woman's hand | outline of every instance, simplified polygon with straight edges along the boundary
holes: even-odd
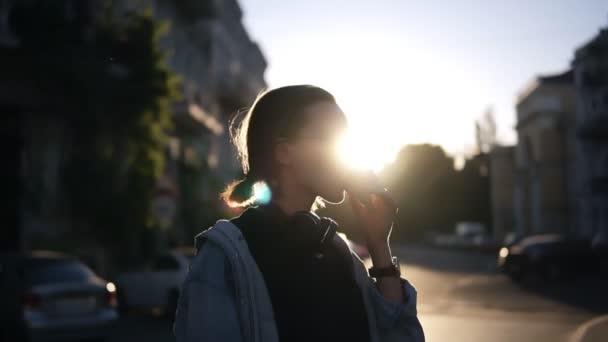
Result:
[[[384,196],[374,194],[370,195],[369,203],[367,206],[359,199],[349,193],[349,197],[354,212],[363,228],[366,241],[374,267],[382,268],[389,267],[392,263],[392,256],[389,243],[390,234],[392,229],[397,208],[394,202],[388,195]],[[402,303],[404,299],[400,278],[392,277],[381,277],[376,281],[376,285],[382,295],[387,299],[396,303]]]
[[[388,240],[391,232],[397,208],[393,200],[388,196],[384,196],[375,194],[371,194],[367,205],[359,198],[352,193],[348,193],[354,213],[361,225],[364,232],[365,239],[369,249],[383,248],[388,244]]]

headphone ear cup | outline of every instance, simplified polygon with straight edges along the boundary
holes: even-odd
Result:
[[[338,228],[338,224],[332,219],[325,217],[320,217],[314,213],[307,211],[303,211],[293,214],[289,221],[290,229],[292,229],[296,232],[296,236],[304,237],[304,241],[299,241],[303,244],[315,249],[321,248],[322,245],[329,243],[333,240]]]
[[[304,239],[303,243],[310,243],[314,240],[316,235],[318,235],[317,231],[320,223],[320,218],[312,213],[304,211],[300,211],[302,212],[297,212],[292,215],[289,220],[289,227],[300,239]]]
[[[317,215],[307,211],[301,211],[293,214],[289,221],[294,226],[299,228],[308,229],[313,229],[317,227],[320,223],[321,219]]]
[[[290,229],[293,229],[296,234],[301,239],[300,243],[315,249],[319,246],[321,241],[325,235],[327,225],[323,218],[320,217],[314,213],[307,211],[301,211],[293,214],[290,220]]]
[[[320,226],[322,234],[321,241],[320,239],[321,244],[327,243],[327,241],[331,241],[332,240],[334,235],[337,233],[338,225],[335,221],[329,218],[325,217],[324,217],[320,219]]]

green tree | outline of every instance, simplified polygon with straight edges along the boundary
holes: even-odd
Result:
[[[458,203],[457,215],[456,216],[457,221],[464,221],[479,222],[484,224],[488,227],[491,222],[491,208],[489,183],[488,162],[489,155],[486,153],[480,153],[468,159],[467,158],[464,168],[458,172],[455,182],[455,191],[461,199]]]
[[[398,213],[394,237],[398,240],[407,240],[420,237],[429,230],[444,229],[453,225],[456,199],[453,183],[457,173],[454,167],[454,161],[440,146],[425,144],[418,145],[406,145],[398,154],[394,163],[386,168],[381,175],[387,186],[392,193],[400,208]]]
[[[397,203],[399,208],[391,239],[396,242],[402,242],[420,239],[429,231],[453,232],[455,223],[462,221],[489,223],[490,219],[489,187],[486,167],[487,155],[483,153],[468,159],[462,170],[455,170],[454,161],[440,146],[427,144],[406,145],[399,152],[394,162],[381,171],[380,176]],[[336,218],[341,225],[341,229],[356,240],[363,237],[348,203],[336,206],[330,206],[320,211],[321,214]]]
[[[476,120],[475,125],[476,142],[477,146],[478,153],[489,153],[494,147],[497,143],[497,131],[495,118],[494,113],[492,107],[488,107],[480,119]]]
[[[102,15],[94,15],[86,3],[93,4],[97,2],[26,0],[15,6],[10,18],[11,27],[19,40],[19,46],[12,52],[21,66],[22,77],[33,79],[42,92],[59,97],[61,101],[53,113],[48,113],[53,119],[65,121],[69,128],[71,144],[63,171],[64,186],[67,197],[69,215],[78,237],[94,239],[110,249],[112,255],[118,258],[136,256],[142,253],[142,234],[150,236],[157,225],[151,211],[154,186],[164,167],[167,133],[171,127],[170,104],[178,98],[178,80],[165,66],[163,53],[159,47],[159,39],[167,25],[154,20],[150,11],[120,15],[111,2],[106,3]],[[66,10],[70,5],[72,15],[66,15]]]

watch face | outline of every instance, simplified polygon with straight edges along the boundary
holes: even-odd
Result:
[[[395,260],[396,264],[397,272],[398,272],[397,274],[399,278],[401,275],[400,264],[398,259]]]
[[[393,264],[395,271],[395,275],[399,277],[400,275],[400,268],[399,259],[398,261],[397,257],[393,257]]]

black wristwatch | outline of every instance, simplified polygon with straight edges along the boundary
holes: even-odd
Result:
[[[399,262],[397,257],[392,257],[392,263],[390,266],[382,268],[373,267],[369,269],[369,273],[370,277],[376,278],[385,277],[395,277],[400,278],[401,275]]]

